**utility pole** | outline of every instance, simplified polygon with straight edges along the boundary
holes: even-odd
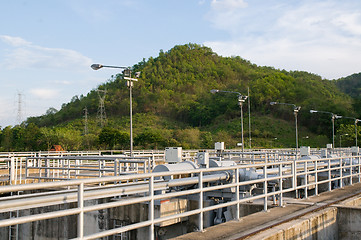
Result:
[[[104,104],[107,91],[108,90],[100,90],[98,89],[97,91],[99,99],[99,104],[97,116],[99,122],[101,127],[103,128],[105,126],[106,122],[106,115],[105,108]]]
[[[87,135],[88,133],[88,111],[86,106],[84,109],[84,135]]]
[[[20,125],[22,123],[23,117],[23,108],[22,110],[23,103],[22,98],[23,94],[18,91],[17,96],[18,96],[17,103],[17,117],[16,122]]]
[[[250,101],[250,90],[248,86],[248,112],[249,128],[249,148],[252,149],[252,145],[251,130],[251,116]]]

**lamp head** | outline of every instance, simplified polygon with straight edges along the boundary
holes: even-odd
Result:
[[[139,78],[141,73],[139,70],[139,72],[135,72],[135,78]]]
[[[314,110],[310,110],[310,113],[317,113],[319,111]]]
[[[100,64],[92,64],[91,67],[93,70],[98,70],[104,66]]]
[[[125,78],[126,77],[131,77],[131,70],[128,68],[126,69],[122,72]]]
[[[278,102],[270,102],[270,105],[274,105],[278,104]]]
[[[299,112],[301,108],[301,106],[295,106],[294,108],[294,112]]]
[[[217,89],[213,89],[209,91],[213,94],[220,92],[219,91],[218,89]]]

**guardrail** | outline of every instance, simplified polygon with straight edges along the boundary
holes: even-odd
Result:
[[[145,173],[149,173],[155,165],[154,157],[133,157],[111,156],[64,156],[62,157],[12,157],[6,160],[9,175],[4,175],[3,183],[7,181],[7,176],[10,185],[23,184],[34,182],[66,180],[81,178],[85,178],[109,176],[115,176],[127,174]]]
[[[39,208],[56,205],[75,203],[75,207],[67,209],[16,217],[0,220],[0,227],[8,227],[14,225],[30,223],[47,219],[51,219],[76,215],[78,220],[77,227],[77,235],[72,237],[79,239],[95,239],[146,227],[148,228],[148,239],[154,239],[154,230],[156,225],[170,220],[198,216],[198,230],[202,231],[204,227],[203,215],[207,212],[232,206],[236,208],[235,219],[239,219],[240,204],[259,199],[263,201],[263,209],[268,210],[268,199],[271,197],[279,199],[279,206],[283,206],[283,194],[296,192],[295,196],[299,197],[299,192],[303,191],[304,197],[308,197],[309,190],[314,188],[314,194],[351,184],[355,181],[360,182],[360,172],[361,164],[359,156],[334,158],[322,159],[312,159],[293,161],[284,161],[227,167],[197,169],[193,170],[170,172],[148,173],[64,181],[6,186],[0,187],[0,213],[19,211],[26,211],[35,207]],[[131,223],[121,227],[117,227],[94,233],[84,232],[84,219],[86,214],[91,212],[116,208],[124,206],[130,206],[136,204],[148,204],[148,216],[146,220]],[[198,206],[194,209],[186,209],[167,216],[155,216],[155,203],[164,199],[187,198],[191,196],[198,201]],[[205,196],[216,196],[218,192],[233,194],[234,198],[209,206],[204,205]],[[258,174],[256,178],[249,178],[241,181],[239,176],[252,168]],[[241,190],[255,185],[263,191],[242,196]],[[91,200],[102,200],[95,204],[87,204]],[[327,186],[323,191],[320,186]],[[4,196],[11,193],[15,194],[12,196]]]

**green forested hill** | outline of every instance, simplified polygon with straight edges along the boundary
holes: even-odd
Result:
[[[292,110],[283,105],[269,106],[270,101],[292,103],[302,107],[299,115],[300,135],[314,136],[307,139],[307,144],[323,146],[328,140],[330,128],[329,117],[308,113],[311,108],[347,116],[356,116],[352,98],[339,90],[335,84],[316,75],[305,72],[277,70],[271,67],[259,67],[240,57],[220,57],[209,48],[195,44],[178,45],[166,52],[161,50],[157,57],[144,60],[133,66],[133,71],[142,71],[139,81],[134,84],[133,93],[134,128],[136,148],[152,148],[168,146],[182,146],[186,148],[213,147],[213,141],[225,141],[227,147],[234,147],[240,138],[240,111],[237,105],[237,96],[230,94],[210,94],[211,89],[234,91],[247,95],[247,88],[250,89],[253,147],[294,147],[294,121]],[[85,96],[74,96],[70,102],[63,105],[60,110],[50,109],[43,116],[29,118],[23,126],[9,127],[2,130],[2,149],[17,146],[25,148],[31,144],[26,142],[18,143],[22,138],[14,133],[14,129],[25,135],[29,126],[41,136],[33,145],[43,149],[52,144],[60,143],[68,149],[106,148],[129,148],[128,140],[129,118],[129,92],[120,73],[97,88],[107,91],[105,106],[108,122],[106,127],[101,129],[97,123],[98,96],[95,88]],[[84,107],[89,111],[88,134],[84,135]],[[248,131],[247,104],[244,108],[245,135],[247,141]]]
[[[354,98],[361,98],[361,73],[357,73],[343,78],[341,78],[335,81],[336,84],[341,91],[353,97]]]
[[[351,96],[354,100],[353,107],[356,112],[360,115],[361,111],[361,73],[356,73],[349,76],[343,78],[337,79],[339,80],[334,81],[338,88],[343,92]]]

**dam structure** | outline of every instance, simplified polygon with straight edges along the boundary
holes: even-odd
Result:
[[[358,147],[313,149],[304,146],[299,149],[260,149],[225,150],[223,142],[215,144],[215,148],[206,150],[184,150],[180,147],[172,147],[157,151],[133,151],[132,156],[126,151],[52,152],[0,153],[0,239],[141,239],[315,239],[361,239],[361,161]]]

